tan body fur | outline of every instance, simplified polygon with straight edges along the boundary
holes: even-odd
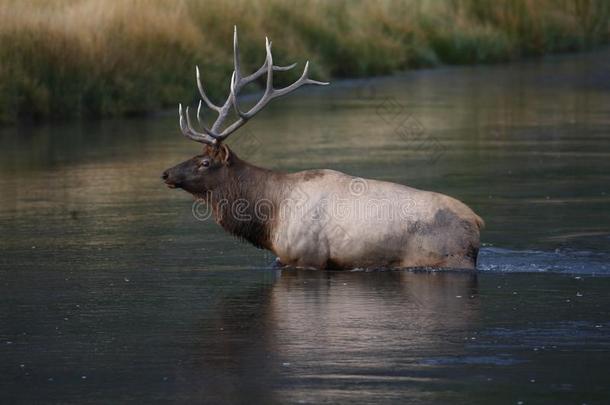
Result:
[[[315,170],[286,175],[285,181],[291,184],[280,203],[281,209],[275,220],[271,233],[271,249],[282,263],[302,267],[325,268],[394,268],[417,267],[475,268],[479,242],[479,232],[484,223],[473,211],[460,201],[438,193],[423,191],[397,184],[381,181],[356,178],[333,170]]]

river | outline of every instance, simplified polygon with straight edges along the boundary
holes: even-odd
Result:
[[[444,68],[414,71],[391,77],[337,82],[326,88],[308,88],[272,105],[228,141],[237,155],[261,166],[289,171],[323,167],[445,193],[463,200],[486,220],[478,274],[395,271],[323,272],[272,268],[273,256],[232,238],[211,221],[198,220],[192,211],[193,200],[184,192],[167,189],[160,180],[161,171],[197,153],[200,146],[181,137],[175,111],[154,117],[4,128],[0,135],[0,402],[72,403],[163,402],[286,402],[557,403],[603,403],[610,397],[610,50],[584,54],[557,56],[506,65]]]

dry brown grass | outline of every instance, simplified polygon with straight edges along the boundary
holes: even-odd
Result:
[[[54,118],[74,116],[101,116],[142,113],[163,108],[194,96],[193,66],[199,64],[213,96],[226,91],[226,80],[231,68],[231,38],[233,24],[239,25],[244,68],[253,68],[262,62],[264,35],[274,38],[274,54],[279,62],[302,61],[305,56],[313,61],[314,75],[321,78],[383,74],[412,67],[429,66],[441,63],[479,63],[503,61],[527,55],[583,49],[609,40],[610,3],[602,0],[419,0],[334,0],[249,0],[133,0],[0,0],[0,122],[16,121],[22,118]]]

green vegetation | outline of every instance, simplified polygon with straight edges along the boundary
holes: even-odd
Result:
[[[255,69],[264,61],[264,35],[274,39],[274,57],[280,63],[312,59],[312,76],[321,79],[385,74],[409,68],[445,64],[491,63],[547,53],[586,49],[610,40],[610,2],[603,0],[377,0],[248,0],[131,0],[0,0],[0,122],[14,122],[24,119],[44,119],[139,114],[164,108],[195,97],[194,65],[201,67],[205,84],[213,98],[225,94],[232,66],[231,45],[233,24],[239,26],[243,69]],[[298,73],[281,75],[286,80],[293,79]]]

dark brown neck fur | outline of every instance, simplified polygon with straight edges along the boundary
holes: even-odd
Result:
[[[223,184],[210,192],[209,196],[216,222],[231,234],[248,241],[258,248],[271,249],[272,245],[272,235],[275,221],[284,189],[283,174],[254,166],[232,155],[228,177]]]

